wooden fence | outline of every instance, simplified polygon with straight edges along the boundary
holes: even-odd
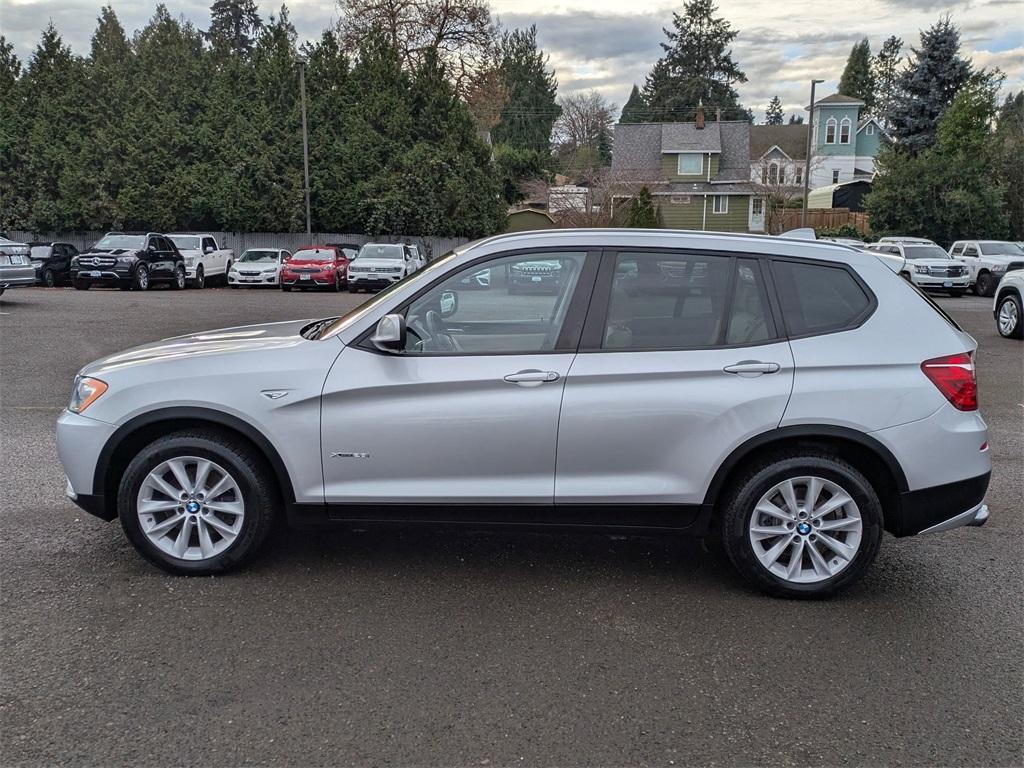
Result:
[[[802,226],[814,228],[837,228],[843,226],[853,226],[860,234],[866,234],[870,232],[868,215],[863,212],[853,212],[845,208],[817,209],[807,209],[806,218],[801,224],[801,209],[788,209],[782,210],[782,231],[798,228]]]

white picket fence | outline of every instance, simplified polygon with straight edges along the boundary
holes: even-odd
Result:
[[[231,249],[238,255],[250,248],[281,248],[293,251],[304,245],[339,243],[361,245],[368,242],[408,243],[417,245],[429,260],[439,257],[456,247],[467,242],[467,238],[451,238],[408,236],[371,236],[359,234],[331,233],[312,233],[220,232],[207,232],[215,236],[222,247]],[[53,232],[35,233],[20,231],[8,231],[7,236],[12,240],[19,242],[44,241],[57,241],[71,243],[80,250],[84,250],[103,236],[104,232]]]

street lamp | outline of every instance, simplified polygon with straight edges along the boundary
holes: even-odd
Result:
[[[811,164],[811,154],[813,146],[814,126],[815,86],[825,81],[821,79],[811,79],[810,104],[809,108],[810,116],[808,127],[808,132],[803,183],[803,201],[801,213],[801,227],[803,228],[806,224],[809,189],[809,180]]]
[[[311,234],[310,190],[307,122],[305,78],[306,58],[299,56],[297,60],[300,71],[300,91],[303,146],[305,208],[306,231],[307,235]]]

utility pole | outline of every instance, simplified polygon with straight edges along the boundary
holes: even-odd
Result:
[[[824,80],[818,79],[812,79],[811,84],[808,133],[803,184],[803,202],[801,212],[801,228],[806,225],[809,189],[809,179],[811,164],[811,156],[814,145],[814,119],[815,97],[815,85],[824,82]]]
[[[302,126],[303,146],[304,180],[306,233],[311,235],[310,183],[309,172],[308,139],[306,102],[305,73],[306,64],[305,59],[299,58],[300,72],[300,91]]]

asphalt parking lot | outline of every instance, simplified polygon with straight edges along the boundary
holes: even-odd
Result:
[[[117,525],[94,520],[66,500],[53,429],[78,367],[94,358],[147,340],[229,325],[335,314],[367,297],[220,289],[136,292],[26,289],[8,292],[0,302],[0,623],[0,765],[19,765],[694,765],[1021,765],[1024,752],[1024,345],[997,337],[988,298],[939,300],[979,341],[980,391],[996,466],[988,498],[993,517],[985,527],[898,541],[888,536],[869,576],[841,598],[812,604],[774,600],[749,591],[719,556],[690,540],[466,532],[284,533],[252,568],[228,577],[184,579],[163,575],[134,554]]]

